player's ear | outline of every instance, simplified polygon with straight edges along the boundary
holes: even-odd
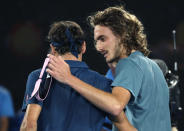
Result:
[[[84,41],[82,45],[82,50],[81,51],[83,55],[86,51],[86,42]]]
[[[54,55],[56,54],[56,52],[55,47],[51,44],[50,43],[51,52],[50,53]]]

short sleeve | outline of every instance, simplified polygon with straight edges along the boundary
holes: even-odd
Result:
[[[114,77],[112,73],[111,69],[109,69],[106,74],[106,76],[105,74],[106,78],[111,79],[109,80],[114,80]]]
[[[13,117],[14,115],[14,111],[12,99],[10,94],[8,90],[4,89],[3,88],[3,92],[0,92],[1,94],[1,100],[0,104],[1,102],[0,107],[0,117],[4,116],[7,117]]]
[[[116,73],[114,81],[113,80],[112,86],[117,87],[122,87],[130,91],[131,95],[131,98],[129,104],[133,104],[137,97],[141,88],[142,81],[143,77],[143,73],[137,64],[130,60],[125,58],[125,59],[120,60],[117,65],[116,68]]]
[[[25,111],[27,107],[28,104],[39,104],[42,108],[43,102],[38,100],[37,100],[35,96],[30,99],[31,94],[33,91],[35,84],[39,77],[39,72],[41,71],[37,70],[29,74],[26,85],[26,89],[25,93],[22,107],[22,111]]]

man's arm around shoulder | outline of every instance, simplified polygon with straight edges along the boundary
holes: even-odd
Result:
[[[71,74],[70,68],[68,64],[63,60],[61,56],[57,57],[52,55],[49,55],[50,60],[46,71],[53,77],[57,80],[70,86],[79,93],[96,106],[101,109],[115,116],[118,116],[122,111],[126,105],[129,101],[131,96],[131,94],[127,89],[120,87],[114,87],[112,91],[112,93],[106,92],[102,90],[96,88],[84,82]]]
[[[29,104],[27,107],[25,115],[22,123],[20,129],[20,131],[36,131],[37,129],[37,121],[41,111],[41,106],[37,104]]]

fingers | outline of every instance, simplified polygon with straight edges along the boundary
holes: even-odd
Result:
[[[49,54],[47,55],[49,59],[50,59],[48,64],[47,69],[46,71],[51,75],[53,76],[55,74],[59,71],[61,71],[61,67],[63,67],[65,63],[66,62],[62,59],[63,58],[59,56],[55,56],[53,55]]]
[[[55,76],[54,73],[51,69],[47,68],[46,71],[48,73],[52,76],[54,77]]]
[[[49,54],[47,55],[50,60],[49,63],[57,63],[57,57],[53,55]]]
[[[57,67],[53,64],[51,63],[49,63],[47,67],[49,69],[52,71],[56,70]]]
[[[62,56],[56,56],[49,54],[48,56],[50,60],[47,67],[49,67],[46,70],[46,72],[50,74],[52,77],[61,82],[66,83],[64,82],[68,79],[67,78],[69,79],[70,75],[71,74],[69,65],[63,60]]]
[[[52,55],[49,55],[49,59],[50,59],[48,64],[48,68],[50,68],[52,70],[56,69],[59,64],[58,58]]]
[[[61,56],[55,56],[51,54],[46,55],[49,57],[51,62],[53,63],[60,64],[58,63],[62,64],[65,63],[65,62]]]
[[[48,64],[47,67],[46,72],[50,74],[52,77],[54,74],[55,69],[56,71],[57,66],[56,59],[55,61],[55,56],[54,56],[50,54],[47,55],[49,59],[50,59]]]

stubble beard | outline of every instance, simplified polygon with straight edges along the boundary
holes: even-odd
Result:
[[[118,42],[118,45],[117,43],[114,49],[112,58],[110,60],[106,60],[107,63],[115,63],[113,62],[118,63],[118,61],[122,58],[120,57],[122,52],[121,45],[120,44],[122,43]]]

